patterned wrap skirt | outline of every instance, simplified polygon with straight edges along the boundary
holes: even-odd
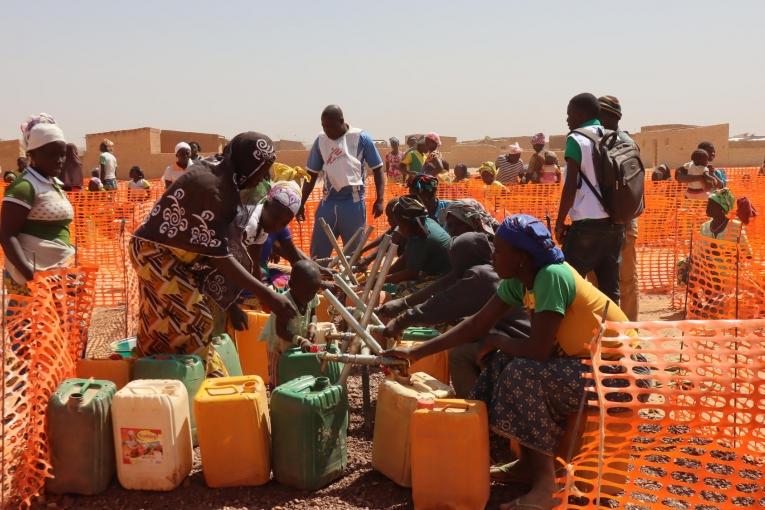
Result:
[[[578,357],[557,357],[541,362],[523,358],[513,358],[499,351],[491,354],[473,389],[470,398],[486,402],[489,414],[490,438],[492,459],[499,462],[510,459],[509,439],[515,439],[522,445],[552,457],[564,435],[568,416],[578,411],[587,381],[583,375],[590,370]]]
[[[415,280],[411,280],[395,284],[395,299],[403,298],[413,294],[431,285],[431,284],[442,276],[420,276]]]
[[[140,355],[164,354],[196,354],[206,361],[208,377],[223,377],[228,375],[224,363],[211,344],[214,322],[209,299],[201,293],[198,277],[192,269],[194,254],[173,249],[158,243],[134,237],[131,241],[130,254],[137,275],[140,296],[139,327],[137,339],[137,350]]]

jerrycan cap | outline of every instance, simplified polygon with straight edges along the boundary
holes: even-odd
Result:
[[[434,410],[435,408],[435,402],[433,399],[423,398],[422,399],[418,399],[417,404],[417,409],[421,409]]]
[[[320,352],[320,346],[316,344],[314,344],[310,346],[310,353],[316,353]]]
[[[325,389],[330,386],[330,381],[328,377],[318,377],[315,381],[311,388],[312,391],[320,391]]]
[[[81,407],[84,403],[84,394],[77,392],[79,393],[74,393],[70,394],[67,403],[67,407],[74,409]]]

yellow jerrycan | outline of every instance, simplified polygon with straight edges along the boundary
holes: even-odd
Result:
[[[270,459],[270,422],[266,389],[260,376],[238,376],[240,377],[210,378],[205,380],[194,398],[194,406],[197,423],[197,431],[204,477],[208,487],[256,486],[266,484],[270,479],[271,466]]]

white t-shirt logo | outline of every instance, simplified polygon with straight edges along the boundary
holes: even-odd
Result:
[[[329,155],[327,157],[326,165],[331,165],[341,157],[344,155],[344,151],[339,147],[334,147],[331,151]]]

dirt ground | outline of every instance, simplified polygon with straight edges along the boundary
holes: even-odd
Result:
[[[223,489],[210,489],[204,484],[198,447],[195,449],[194,466],[190,477],[177,489],[168,493],[123,490],[115,479],[109,489],[100,495],[90,497],[46,496],[33,508],[104,509],[177,509],[184,508],[226,510],[263,509],[305,510],[312,509],[412,509],[411,491],[397,486],[371,467],[372,427],[365,427],[362,414],[362,394],[360,373],[356,373],[349,378],[350,423],[348,433],[348,465],[344,476],[334,483],[316,492],[300,491],[272,482],[264,486]],[[118,338],[121,330],[121,311],[101,310],[94,313],[90,354],[103,354],[108,348],[108,340]],[[641,320],[673,320],[681,318],[670,309],[668,297],[659,295],[643,295],[641,299]],[[492,509],[521,495],[525,490],[518,486],[493,484],[488,508]],[[383,375],[377,370],[371,374],[372,415],[374,415],[375,396]]]

